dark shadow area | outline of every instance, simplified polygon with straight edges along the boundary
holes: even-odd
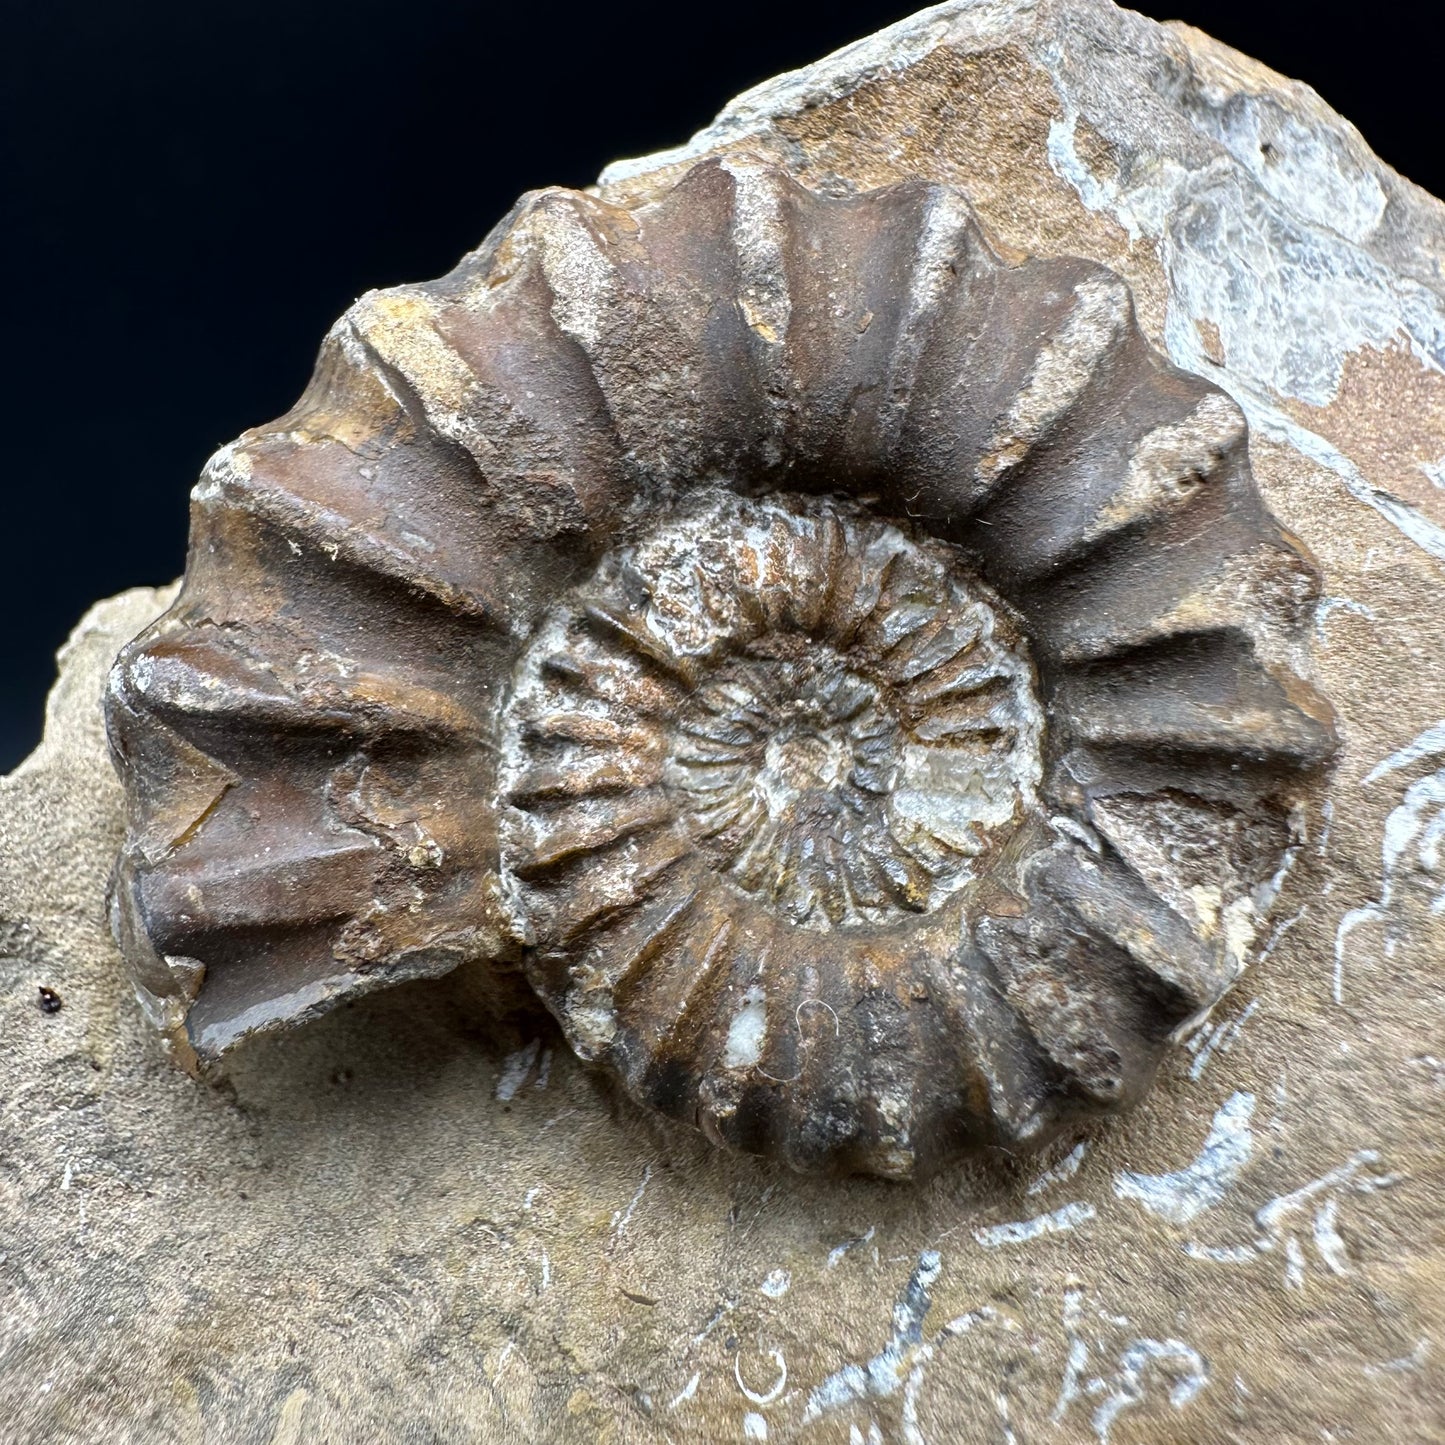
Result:
[[[682,142],[738,91],[911,13],[907,0],[791,5],[744,0],[709,7],[652,1],[627,5],[502,7],[480,0],[221,0],[205,7],[173,0],[60,0],[8,9],[0,66],[0,147],[8,201],[0,251],[8,291],[5,389],[10,553],[0,571],[0,771],[8,770],[36,743],[55,650],[90,602],[131,585],[166,582],[183,566],[187,492],[210,451],[242,430],[283,412],[301,390],[324,330],[361,291],[443,273],[531,186],[588,184],[607,161]],[[1401,7],[1336,26],[1318,3],[1182,0],[1144,7],[1161,18],[1181,17],[1312,85],[1356,123],[1384,158],[1430,190],[1445,190],[1434,112],[1437,20]]]

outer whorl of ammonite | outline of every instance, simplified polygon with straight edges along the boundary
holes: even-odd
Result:
[[[1304,678],[1317,575],[1254,489],[1242,413],[1220,390],[1169,365],[1145,343],[1120,279],[1083,260],[1002,262],[955,191],[919,183],[825,198],[769,166],[735,159],[699,165],[667,193],[629,210],[565,190],[528,196],[479,250],[442,281],[364,297],[333,330],[299,406],[217,454],[195,492],[187,577],[176,607],[120,657],[106,706],[131,813],[114,895],[117,928],[144,1003],[191,1063],[211,1063],[240,1039],[398,979],[520,964],[581,1054],[614,1072],[631,1094],[733,1146],[808,1166],[907,1174],[967,1148],[1031,1146],[1076,1117],[1137,1099],[1172,1034],[1213,1005],[1239,974],[1297,843],[1311,774],[1334,746],[1329,709]]]

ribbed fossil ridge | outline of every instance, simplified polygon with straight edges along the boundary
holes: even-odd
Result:
[[[776,1153],[796,1165],[906,1174],[964,1148],[1039,1141],[1080,1112],[1121,1107],[1141,1092],[1171,1031],[1217,1000],[1239,971],[1294,837],[1288,811],[1334,743],[1329,709],[1303,678],[1316,570],[1266,512],[1250,477],[1243,416],[1221,391],[1168,365],[1141,338],[1123,282],[1082,260],[1000,262],[955,191],[917,183],[836,199],[812,194],[767,165],[708,162],[656,203],[630,212],[570,191],[533,194],[448,278],[363,298],[332,332],[298,408],[217,454],[194,494],[190,559],[180,600],[115,666],[107,713],[132,812],[116,890],[117,926],[144,1000],[185,1056],[212,1061],[246,1033],[290,1022],[370,987],[505,956],[523,936],[527,971],[581,1054],[612,1067],[633,1094],[737,1147]],[[917,598],[880,590],[871,611],[808,586],[879,544],[927,584]],[[983,655],[1009,676],[973,693],[922,698],[949,659],[902,674],[982,621]],[[731,620],[662,564],[698,551],[757,616]],[[793,537],[770,591],[736,571],[759,519]],[[930,797],[908,782],[968,718],[998,707]],[[943,815],[961,787],[982,810]],[[889,624],[919,631],[882,648]],[[835,609],[862,613],[849,636]]]

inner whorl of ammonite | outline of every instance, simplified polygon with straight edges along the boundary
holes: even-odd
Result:
[[[506,729],[506,792],[521,813],[511,835],[511,860],[521,874],[535,878],[554,870],[567,893],[621,900],[641,883],[628,841],[665,831],[696,852],[725,883],[796,926],[817,931],[881,924],[928,911],[975,878],[977,861],[1031,803],[1039,779],[1042,721],[1023,640],[999,600],[961,572],[944,547],[913,541],[896,527],[839,502],[798,498],[749,500],[721,492],[705,498],[606,558],[593,576],[554,607],[521,663]]]

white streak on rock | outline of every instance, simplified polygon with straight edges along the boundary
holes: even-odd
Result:
[[[1363,785],[1368,786],[1391,773],[1405,768],[1418,761],[1445,753],[1445,721],[1426,729],[1408,744],[1377,764],[1363,780]]]
[[[1257,1246],[1249,1245],[1210,1246],[1191,1241],[1183,1246],[1184,1253],[1191,1258],[1210,1262],[1239,1264],[1250,1263],[1258,1258],[1259,1252]]]
[[[1315,1213],[1312,1232],[1317,1251],[1328,1268],[1340,1275],[1348,1273],[1348,1257],[1343,1240],[1335,1226],[1339,1202],[1337,1196],[1331,1196]]]
[[[1334,943],[1334,964],[1332,976],[1332,997],[1335,1005],[1342,1005],[1345,968],[1345,945],[1355,929],[1365,923],[1386,917],[1383,908],[1377,904],[1368,904],[1348,911],[1343,915],[1337,928]]]
[[[1142,1401],[1147,1389],[1146,1375],[1153,1370],[1173,1376],[1168,1398],[1175,1409],[1181,1409],[1198,1395],[1208,1382],[1209,1376],[1207,1364],[1197,1350],[1176,1339],[1157,1340],[1146,1338],[1135,1341],[1122,1353],[1110,1395],[1095,1409],[1092,1424],[1101,1445],[1107,1445],[1113,1424],[1121,1413]]]
[[[1274,1250],[1283,1244],[1286,1261],[1284,1281],[1288,1288],[1304,1289],[1306,1258],[1293,1220],[1315,1205],[1310,1235],[1323,1264],[1337,1275],[1348,1272],[1348,1256],[1335,1225],[1340,1191],[1347,1189],[1353,1192],[1373,1192],[1390,1186],[1398,1180],[1396,1175],[1366,1175],[1363,1171],[1380,1160],[1378,1152],[1370,1149],[1358,1151],[1345,1163],[1289,1193],[1273,1199],[1256,1213],[1255,1220],[1261,1234],[1256,1247],[1262,1252]]]
[[[918,1424],[918,1398],[927,1365],[932,1361],[940,1344],[946,1339],[969,1332],[975,1324],[996,1321],[1001,1317],[991,1307],[984,1307],[948,1322],[932,1341],[919,1347],[905,1385],[900,1421],[904,1445],[928,1445]],[[1005,1327],[1012,1327],[1012,1322],[1005,1321]]]
[[[1080,1168],[1088,1146],[1087,1141],[1081,1141],[1065,1157],[1056,1164],[1042,1172],[1026,1191],[1026,1195],[1032,1197],[1044,1192],[1055,1185],[1073,1178]]]
[[[1256,1213],[1256,1222],[1267,1237],[1276,1238],[1280,1235],[1283,1222],[1303,1206],[1329,1191],[1348,1184],[1355,1184],[1361,1170],[1380,1161],[1379,1152],[1370,1148],[1357,1152],[1345,1163],[1285,1195],[1276,1197]]]
[[[1445,844],[1445,768],[1407,788],[1404,800],[1390,815],[1385,826],[1383,849],[1385,893],[1381,906],[1388,909],[1398,874],[1404,864],[1430,879],[1430,887],[1439,887],[1429,906],[1433,914],[1445,913],[1445,861],[1441,854]],[[1406,862],[1406,856],[1413,848],[1415,856]]]
[[[1012,1427],[1009,1404],[1007,1395],[1001,1392],[996,1392],[994,1397],[995,1407],[998,1412],[1002,1434],[1002,1445],[1018,1445],[1018,1438]]]
[[[692,1342],[694,1346],[702,1344],[719,1324],[729,1315],[736,1306],[736,1299],[728,1299],[717,1307],[701,1331],[692,1337]]]
[[[1215,1053],[1225,1054],[1229,1052],[1246,1022],[1257,1010],[1259,1002],[1256,998],[1234,1019],[1218,1023],[1208,1031],[1204,1042],[1191,1066],[1190,1078],[1197,1081]],[[1271,946],[1277,939],[1277,935],[1271,939]]]
[[[1286,1264],[1285,1281],[1287,1287],[1297,1290],[1303,1290],[1305,1271],[1305,1261],[1303,1251],[1297,1238],[1291,1234],[1285,1241]]]
[[[696,1394],[700,1383],[700,1372],[694,1372],[686,1384],[669,1403],[667,1409],[674,1410],[693,1398]]]
[[[765,1392],[760,1393],[753,1390],[742,1380],[740,1366],[740,1356],[734,1357],[734,1375],[739,1388],[745,1397],[753,1403],[762,1406],[769,1405],[779,1398],[786,1386],[788,1375],[788,1368],[781,1350],[771,1349],[769,1356],[778,1370],[778,1374],[772,1386]]]
[[[1204,1210],[1218,1204],[1234,1184],[1253,1151],[1253,1137],[1250,1124],[1256,1100],[1253,1094],[1236,1092],[1217,1111],[1209,1134],[1197,1158],[1185,1169],[1169,1174],[1153,1175],[1124,1171],[1115,1176],[1114,1190],[1117,1197],[1135,1200],[1159,1217],[1176,1224],[1186,1223]]]
[[[504,1061],[495,1089],[495,1096],[498,1101],[510,1102],[521,1089],[539,1054],[540,1040],[534,1039],[521,1048],[509,1054]]]
[[[1085,1202],[1071,1202],[1045,1215],[973,1230],[975,1240],[985,1248],[995,1248],[1003,1245],[1027,1242],[1038,1237],[1066,1232],[1097,1217],[1095,1207]]]
[[[1272,954],[1285,934],[1301,920],[1308,910],[1307,904],[1275,926],[1266,943],[1260,951],[1257,962],[1262,965]]]
[[[831,1249],[827,1257],[826,1266],[829,1269],[835,1268],[848,1253],[862,1245],[869,1243],[874,1237],[876,1230],[876,1226],[870,1226],[864,1234],[844,1241]]]
[[[1435,915],[1445,914],[1445,766],[1411,784],[1385,822],[1382,841],[1382,884],[1380,898],[1345,912],[1337,928],[1334,949],[1333,999],[1342,1005],[1347,943],[1354,930],[1367,922],[1389,921],[1399,886],[1406,880],[1424,884],[1431,896],[1428,910]],[[1376,765],[1362,782],[1368,787],[1393,773],[1445,754],[1445,721],[1422,731],[1415,739]]]
[[[1080,1334],[1083,1312],[1083,1291],[1076,1288],[1065,1289],[1062,1311],[1062,1321],[1069,1345],[1059,1394],[1050,1418],[1055,1423],[1061,1421],[1073,1402],[1081,1397],[1081,1382],[1089,1357],[1089,1351]]]
[[[1413,507],[1372,484],[1348,458],[1330,443],[1267,403],[1256,399],[1245,389],[1237,396],[1244,406],[1252,428],[1262,434],[1293,448],[1334,473],[1353,497],[1374,509],[1411,542],[1437,560],[1445,561],[1445,529]]]
[[[1089,1357],[1088,1349],[1081,1338],[1071,1339],[1060,1392],[1051,1417],[1056,1422],[1062,1419],[1072,1403],[1081,1396],[1080,1382]]]
[[[620,1242],[644,1194],[652,1173],[652,1166],[649,1162],[645,1167],[640,1183],[625,1209],[615,1212],[612,1217],[613,1242],[614,1246]]]
[[[1337,611],[1344,611],[1373,620],[1377,619],[1374,610],[1367,605],[1346,597],[1332,596],[1321,599],[1316,609],[1314,627],[1315,637],[1321,641],[1326,641],[1326,624],[1330,616]]]
[[[880,1352],[863,1364],[851,1363],[831,1375],[811,1391],[803,1418],[804,1425],[851,1402],[872,1398],[887,1398],[902,1387],[922,1345],[922,1324],[932,1302],[929,1291],[941,1272],[941,1257],[935,1250],[923,1251],[893,1312],[893,1334]]]
[[[1349,1257],[1336,1225],[1341,1192],[1371,1193],[1398,1183],[1399,1175],[1363,1173],[1367,1166],[1379,1162],[1377,1150],[1360,1150],[1343,1164],[1295,1190],[1272,1200],[1255,1213],[1257,1236],[1246,1245],[1208,1245],[1191,1240],[1182,1247],[1189,1258],[1216,1263],[1244,1264],[1279,1250],[1284,1255],[1284,1282],[1287,1288],[1303,1290],[1309,1262],[1300,1237],[1305,1233],[1303,1221],[1313,1209],[1308,1235],[1323,1265],[1337,1276],[1349,1273]]]

